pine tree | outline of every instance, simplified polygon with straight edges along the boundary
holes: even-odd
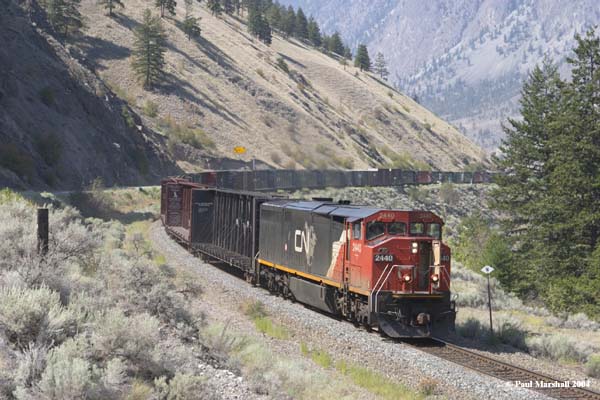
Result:
[[[287,36],[291,36],[294,34],[296,27],[295,28],[296,22],[296,17],[293,7],[289,6],[285,13],[282,16],[282,25],[281,29],[283,33]]]
[[[155,6],[159,8],[160,10],[160,15],[162,19],[165,15],[165,11],[168,11],[170,15],[175,15],[176,1],[174,0],[155,0]]]
[[[295,28],[295,36],[301,39],[308,39],[308,24],[307,19],[302,9],[303,8],[298,8],[296,15]]]
[[[335,32],[330,38],[328,44],[328,50],[332,52],[341,56],[345,55],[344,54],[344,45],[338,32]]]
[[[353,57],[351,49],[348,46],[344,46],[343,57],[349,60],[352,60],[352,56]]]
[[[207,0],[207,6],[208,8],[211,12],[213,16],[218,16],[222,13],[223,9],[221,4],[221,0]]]
[[[191,15],[192,11],[192,4],[193,6],[192,0],[185,0],[186,12],[183,24],[183,31],[187,36],[190,41],[192,37],[196,37],[201,34],[201,30],[199,26],[199,18],[194,17]]]
[[[139,80],[143,82],[145,88],[151,88],[159,81],[163,74],[164,63],[164,54],[166,50],[166,37],[159,18],[152,15],[149,9],[145,9],[142,23],[135,29],[135,37],[132,66]]]
[[[99,0],[99,4],[104,6],[105,9],[108,9],[109,13],[109,16],[113,17],[113,9],[116,7],[124,8],[124,4],[123,4],[122,0]]]
[[[222,0],[223,6],[223,11],[228,14],[231,15],[235,12],[236,8],[234,3],[233,0]]]
[[[270,26],[268,22],[265,17],[261,14],[260,8],[255,6],[256,7],[252,7],[247,11],[249,12],[248,21],[248,28],[250,33],[266,44],[270,45],[272,41],[272,31]]]
[[[362,71],[370,71],[371,67],[371,64],[366,45],[360,44],[358,47],[354,65]]]
[[[80,0],[49,0],[47,4],[48,9],[47,13],[49,22],[57,32],[62,33],[64,37],[67,37],[70,32],[72,33],[77,31],[83,27],[82,16],[79,11]]]
[[[378,52],[376,56],[374,67],[374,72],[380,76],[383,80],[387,80],[388,75],[389,77],[389,72],[387,68],[387,63],[384,56],[381,52]]]
[[[322,39],[320,29],[318,24],[311,15],[307,25],[308,40],[316,47],[320,47],[322,43]]]
[[[272,27],[276,29],[281,29],[281,19],[280,6],[277,4],[272,4],[268,9],[266,13],[266,16],[267,20]]]

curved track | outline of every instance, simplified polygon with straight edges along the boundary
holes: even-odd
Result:
[[[557,399],[600,400],[600,393],[591,390],[583,387],[576,387],[577,382],[560,380],[496,360],[465,349],[456,345],[437,339],[428,340],[412,340],[403,342],[423,351],[446,360],[499,379],[510,382],[532,383],[530,389]],[[565,385],[565,382],[569,387],[553,387],[553,385],[560,384]]]

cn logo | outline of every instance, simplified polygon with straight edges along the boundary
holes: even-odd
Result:
[[[307,264],[311,265],[313,260],[314,250],[316,243],[317,238],[313,227],[305,223],[305,230],[295,230],[294,235],[294,248],[295,252],[301,253],[306,252]]]

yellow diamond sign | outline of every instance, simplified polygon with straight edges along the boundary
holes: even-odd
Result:
[[[242,146],[238,146],[234,147],[234,152],[237,154],[244,154],[246,152],[246,148]]]

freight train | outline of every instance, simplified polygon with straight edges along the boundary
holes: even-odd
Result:
[[[223,262],[240,271],[248,282],[261,286],[284,297],[346,319],[394,338],[444,336],[454,329],[456,310],[450,291],[451,251],[443,242],[443,220],[429,211],[409,211],[354,205],[344,201],[334,202],[330,199],[295,200],[262,193],[211,188],[184,179],[166,179],[161,184],[161,218],[167,233],[195,255]]]
[[[476,184],[492,182],[497,174],[485,171],[461,172],[417,171],[395,169],[373,169],[369,170],[263,170],[243,171],[239,170],[225,171],[207,171],[192,175],[191,178],[195,183],[227,189],[250,191],[298,190],[303,188],[316,189],[328,187],[338,188],[351,186],[356,187],[369,187],[411,185],[422,185],[447,182],[459,184]]]

